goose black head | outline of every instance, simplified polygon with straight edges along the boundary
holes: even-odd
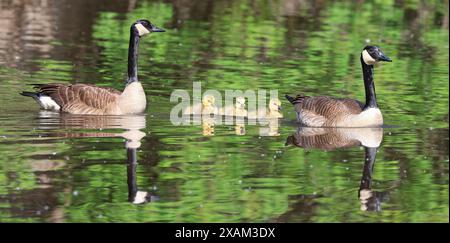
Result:
[[[139,35],[141,37],[147,34],[154,32],[164,32],[166,31],[162,29],[157,27],[150,22],[150,21],[143,19],[135,22],[132,26],[132,28],[135,28]]]
[[[378,46],[367,46],[363,49],[362,54],[362,58],[364,62],[368,65],[373,65],[376,63],[381,61],[392,62],[392,60],[388,57],[384,55],[384,54]]]

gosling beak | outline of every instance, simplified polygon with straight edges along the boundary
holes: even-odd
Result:
[[[154,32],[165,32],[165,30],[157,27],[156,26],[152,26],[152,27],[151,31]]]
[[[382,53],[380,53],[379,60],[381,61],[392,62],[392,60],[388,57],[386,56]]]
[[[280,106],[278,106],[278,111],[281,111],[282,109],[282,107]]]

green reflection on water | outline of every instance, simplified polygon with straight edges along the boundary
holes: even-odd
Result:
[[[189,6],[157,2],[140,3],[129,13],[100,11],[93,21],[90,39],[81,43],[64,43],[56,38],[49,45],[63,53],[75,53],[78,48],[85,50],[82,57],[66,55],[48,57],[44,55],[32,60],[25,60],[25,68],[0,66],[0,93],[4,98],[0,111],[0,218],[2,222],[38,222],[42,221],[89,222],[448,222],[448,29],[436,22],[448,9],[448,3],[409,1],[403,5],[393,1],[375,1],[364,3],[319,1],[315,7],[307,4],[291,8],[285,6],[296,1],[257,2],[250,5],[245,1],[217,1]],[[259,126],[246,126],[245,136],[236,136],[234,126],[216,126],[213,136],[202,136],[202,126],[172,126],[168,115],[174,104],[168,102],[172,89],[192,90],[192,81],[201,81],[204,89],[276,89],[280,94],[302,92],[311,95],[327,95],[352,97],[364,100],[359,54],[367,39],[378,45],[395,61],[375,68],[375,79],[379,104],[389,127],[384,130],[384,137],[375,162],[372,185],[373,190],[382,194],[380,213],[362,211],[358,193],[364,162],[364,149],[357,147],[328,151],[285,146],[286,138],[296,131],[295,115],[288,103],[283,100],[284,118],[279,128],[280,137],[259,136]],[[142,40],[140,45],[139,76],[146,90],[149,106],[142,144],[137,150],[136,184],[139,189],[153,195],[152,202],[142,205],[128,203],[127,162],[124,138],[105,133],[121,133],[124,127],[108,126],[104,129],[74,125],[59,117],[41,115],[34,103],[17,95],[27,83],[76,82],[90,83],[122,89],[125,76],[130,22],[145,17],[168,31]]]

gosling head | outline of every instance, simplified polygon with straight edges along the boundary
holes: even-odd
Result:
[[[378,46],[366,46],[363,50],[361,54],[361,57],[365,64],[369,65],[373,65],[381,61],[392,62],[392,60],[388,57],[384,55],[384,54]]]
[[[139,36],[140,37],[141,37],[147,34],[155,32],[164,32],[166,31],[162,29],[157,27],[150,22],[150,21],[143,19],[141,20],[139,20],[134,23],[131,28],[137,32]]]
[[[245,109],[245,98],[243,97],[237,97],[236,99],[235,108],[238,109]]]
[[[215,105],[215,97],[212,95],[205,95],[202,100],[202,103],[204,107],[214,107]]]
[[[269,111],[280,111],[281,109],[281,101],[277,98],[271,98],[269,101]]]

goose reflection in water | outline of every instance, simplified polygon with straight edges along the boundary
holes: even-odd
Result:
[[[137,159],[137,150],[141,145],[141,140],[146,134],[140,130],[146,128],[146,117],[142,115],[112,116],[93,116],[66,114],[57,112],[45,111],[41,111],[39,115],[39,128],[44,130],[65,129],[75,129],[75,131],[65,132],[55,132],[48,135],[53,138],[57,137],[68,138],[82,138],[121,137],[126,139],[125,146],[127,153],[127,169],[128,199],[130,203],[137,204],[142,204],[150,202],[158,198],[145,191],[138,190],[137,182],[136,169],[138,164]],[[77,129],[81,130],[85,129],[96,130],[91,132],[76,132]],[[125,130],[122,132],[102,132],[105,130],[117,130],[115,129]]]
[[[365,147],[365,157],[363,171],[358,194],[361,204],[361,210],[366,211],[381,211],[381,202],[388,196],[388,192],[376,192],[372,190],[372,176],[377,150],[381,143],[383,136],[383,128],[322,128],[300,127],[297,132],[287,138],[286,145],[292,145],[307,149],[320,149],[329,151],[341,148],[347,148],[361,146]]]

